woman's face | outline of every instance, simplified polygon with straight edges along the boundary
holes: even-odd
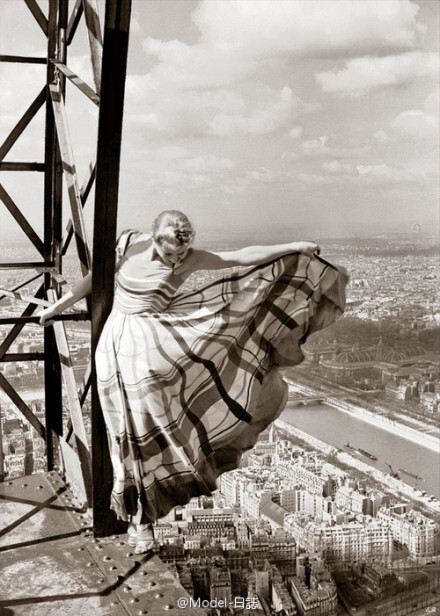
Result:
[[[154,241],[154,245],[157,252],[164,263],[169,266],[175,266],[181,264],[187,255],[189,250],[189,247],[185,245],[180,246],[176,246],[165,241],[163,242],[158,242]]]

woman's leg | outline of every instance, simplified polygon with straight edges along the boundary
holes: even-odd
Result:
[[[135,554],[141,554],[149,551],[153,548],[154,544],[154,535],[153,528],[152,524],[138,524],[136,527],[136,535]]]

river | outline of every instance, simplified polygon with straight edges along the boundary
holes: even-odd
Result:
[[[383,471],[389,471],[387,463],[391,465],[394,471],[400,468],[405,469],[414,474],[421,476],[424,480],[417,480],[403,473],[399,473],[402,481],[421,490],[440,498],[440,455],[429,449],[342,412],[325,404],[298,405],[288,402],[286,408],[281,415],[280,419],[313,436],[335,447],[343,449],[348,441],[352,446],[361,448],[378,457],[377,461],[370,460],[359,453],[359,458],[365,462]]]

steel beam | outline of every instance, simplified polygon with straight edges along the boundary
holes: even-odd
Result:
[[[20,63],[41,64],[47,64],[47,59],[45,58],[28,56],[24,56],[10,55],[0,54],[0,62]]]
[[[66,39],[67,45],[70,45],[75,35],[78,25],[80,22],[83,13],[83,9],[82,0],[76,0],[76,2],[69,19],[66,35]]]
[[[82,207],[81,196],[70,138],[70,133],[65,110],[62,93],[58,85],[50,84],[49,87],[51,94],[55,117],[59,145],[68,191],[78,255],[83,276],[86,276],[90,269],[91,262],[82,212]]]
[[[67,77],[71,83],[72,83],[96,105],[99,106],[99,97],[94,90],[77,75],[67,66],[61,62],[53,61],[53,63],[57,69]]]
[[[47,37],[48,33],[48,21],[44,14],[35,0],[25,0],[26,4],[32,13],[43,32]]]
[[[84,0],[82,1],[84,11],[91,56],[92,65],[95,88],[98,95],[100,94],[101,84],[102,50],[103,47],[101,30],[99,18],[98,8],[96,0]]]
[[[0,183],[0,198],[6,207],[19,225],[41,255],[44,253],[44,244],[38,235],[29,223],[25,216],[22,213],[3,186]]]
[[[10,150],[18,138],[20,136],[39,110],[44,104],[46,100],[46,88],[45,86],[35,99],[11,132],[3,144],[0,148],[0,160],[3,160],[6,155]]]
[[[49,96],[46,101],[45,120],[45,174],[43,202],[44,212],[44,255],[46,262],[51,261],[59,271],[60,263],[57,247],[60,231],[62,207],[62,197],[61,186],[56,181],[59,156],[55,132],[55,121],[51,102]],[[43,334],[45,355],[44,364],[45,410],[45,417],[47,432],[46,446],[47,468],[49,472],[54,469],[56,456],[57,440],[63,434],[63,419],[61,364],[53,327],[46,327]],[[62,17],[62,9],[56,0],[50,0],[49,5],[47,52],[47,58],[59,57],[60,52],[58,31]],[[45,271],[44,280],[46,296],[51,292],[53,281],[50,271]],[[50,84],[54,80],[55,74],[53,65],[48,61],[46,73],[46,83]]]
[[[107,0],[106,5],[104,41],[101,81],[101,97],[98,132],[98,144],[96,182],[93,253],[94,257],[92,303],[92,358],[94,355],[104,323],[111,309],[113,299],[116,231],[122,126],[131,5],[131,0]],[[93,462],[93,501],[94,533],[99,536],[110,534],[115,531],[116,521],[114,516],[109,515],[110,494],[113,482],[113,475],[107,442],[103,436],[106,431],[96,387],[96,371],[93,367],[92,380],[92,450]]]
[[[32,412],[26,403],[22,399],[14,388],[4,376],[0,372],[0,386],[25,417],[30,424],[31,424],[44,440],[46,440],[46,429]]]
[[[14,161],[10,162],[6,162],[2,161],[4,162],[0,162],[0,170],[5,171],[30,171],[45,172],[45,167],[44,163],[36,162],[16,162]]]

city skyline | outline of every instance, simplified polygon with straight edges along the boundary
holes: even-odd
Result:
[[[266,227],[290,229],[293,236],[374,232],[411,231],[416,224],[424,231],[436,228],[438,196],[438,4],[427,1],[333,2],[329,0],[312,2],[199,2],[133,1],[125,106],[118,228],[137,226],[147,230],[153,217],[164,208],[184,209],[202,231],[217,225],[220,233]],[[4,138],[41,88],[45,66],[2,66],[1,130]],[[22,32],[26,32],[26,53],[45,56],[44,38],[24,3],[1,0],[3,53],[23,51]],[[85,172],[95,143],[97,112],[93,105],[69,86],[70,125],[80,178]],[[12,172],[2,172],[4,185],[39,231],[42,224],[35,191],[41,189],[41,180],[33,177],[22,183]],[[42,126],[44,114],[40,113],[8,155],[7,160],[40,159],[43,151]],[[94,83],[84,54],[88,44],[84,33],[69,49],[69,66],[88,83]],[[3,234],[18,228],[4,208],[0,220]],[[98,2],[102,20],[104,12],[103,3]]]

